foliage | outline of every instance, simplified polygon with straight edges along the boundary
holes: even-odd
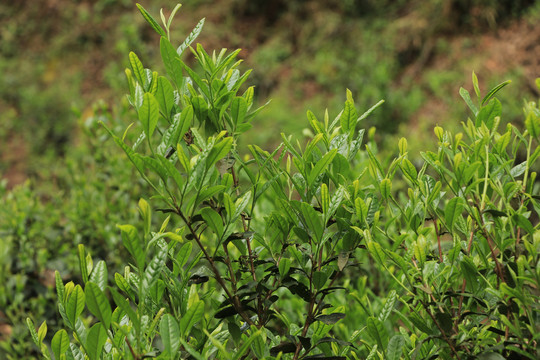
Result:
[[[282,133],[282,143],[272,153],[250,144],[248,157],[241,155],[238,143],[261,108],[254,109],[254,88],[244,86],[250,72],[239,71],[238,51],[207,53],[201,45],[191,46],[203,26],[198,26],[177,49],[169,42],[171,19],[161,15],[163,26],[139,5],[142,15],[160,36],[160,51],[168,78],[144,67],[135,52],[129,54],[130,66],[126,71],[130,93],[127,98],[136,111],[138,121],[120,135],[106,129],[154,193],[155,211],[168,215],[154,232],[153,210],[145,199],[138,202],[143,226],[119,225],[123,246],[130,255],[122,271],[110,276],[107,260],[95,260],[82,244],[77,249],[82,283],[64,282],[59,272],[55,275],[58,309],[66,327],[55,332],[48,348],[46,321],[37,330],[32,320],[26,320],[33,339],[45,358],[136,359],[151,357],[166,359],[191,358],[341,359],[498,358],[516,357],[537,358],[540,274],[537,269],[540,239],[537,222],[540,210],[534,165],[540,153],[540,110],[534,102],[525,104],[525,132],[510,124],[499,133],[502,107],[495,94],[510,82],[504,82],[482,97],[475,74],[472,81],[477,101],[463,88],[460,93],[473,114],[463,125],[464,133],[453,134],[436,126],[437,151],[420,153],[424,161],[416,166],[409,160],[407,139],[398,142],[398,155],[387,163],[379,160],[374,142],[363,145],[364,131],[358,124],[382,104],[382,100],[361,115],[349,90],[342,111],[332,120],[326,111],[321,122],[311,110],[306,114],[314,136],[304,144]],[[197,59],[198,72],[181,60],[188,48]],[[139,132],[130,142],[131,131]]]

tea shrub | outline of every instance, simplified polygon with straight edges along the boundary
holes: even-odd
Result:
[[[362,146],[365,132],[358,124],[380,105],[382,101],[361,114],[349,90],[342,111],[334,118],[306,112],[313,136],[305,145],[282,133],[282,144],[270,152],[251,144],[246,155],[237,145],[261,108],[254,108],[254,88],[245,86],[250,71],[241,72],[236,50],[207,53],[201,45],[191,46],[203,27],[204,19],[177,49],[169,40],[169,29],[178,5],[168,19],[161,13],[163,26],[139,5],[141,13],[160,37],[160,51],[168,78],[144,67],[136,53],[129,53],[130,67],[126,72],[130,92],[127,99],[137,112],[137,121],[121,135],[106,129],[154,193],[150,202],[140,199],[141,229],[129,224],[117,226],[128,254],[123,271],[110,276],[106,260],[95,261],[82,244],[77,250],[82,284],[64,283],[59,272],[55,273],[58,307],[66,328],[56,331],[48,347],[46,322],[37,329],[29,318],[27,322],[33,339],[45,358],[134,359],[150,358],[171,359],[362,359],[470,359],[537,358],[540,329],[538,301],[539,273],[538,188],[534,167],[539,154],[540,111],[535,103],[525,103],[525,132],[509,124],[501,128],[502,108],[495,94],[509,82],[502,83],[483,96],[473,73],[475,101],[464,88],[459,91],[473,114],[463,125],[463,133],[453,134],[436,126],[437,151],[421,152],[423,163],[415,164],[409,160],[406,138],[397,143],[397,156],[388,162],[379,160],[374,142]],[[197,62],[197,70],[182,61],[183,52],[191,50]],[[153,226],[157,212],[167,215],[159,229]],[[128,143],[127,134],[136,131],[138,140]]]

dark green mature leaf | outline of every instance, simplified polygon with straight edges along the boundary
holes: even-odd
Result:
[[[324,315],[320,315],[315,318],[316,321],[320,321],[328,325],[331,325],[336,323],[340,320],[344,318],[345,318],[346,314],[337,312],[332,314]]]
[[[109,329],[112,317],[112,313],[110,305],[104,293],[97,284],[90,281],[86,284],[85,289],[86,303],[89,310],[103,325],[105,329]]]
[[[170,357],[174,359],[178,351],[180,344],[180,332],[179,327],[177,322],[173,316],[169,314],[165,314],[162,318],[160,322],[160,333],[162,341],[164,346],[164,350],[168,353]]]
[[[287,353],[293,353],[296,351],[296,347],[297,347],[294,343],[290,342],[283,342],[275,346],[270,349],[270,353],[272,356],[276,356],[280,353],[286,354]]]
[[[51,347],[56,359],[60,359],[62,354],[63,355],[64,355],[68,348],[70,343],[68,334],[67,334],[66,330],[62,329],[61,328],[54,336],[51,342]]]
[[[87,337],[86,344],[87,355],[89,356],[90,360],[99,360],[105,343],[107,339],[107,334],[105,329],[101,323],[95,323],[90,329]]]
[[[164,30],[163,29],[157,22],[144,8],[144,7],[137,3],[136,5],[139,10],[144,18],[159,35],[162,36],[166,37],[167,36]]]
[[[260,347],[262,351],[263,357],[266,349],[266,344],[262,338],[261,337],[261,330],[257,330],[259,331],[252,332],[249,336],[249,337],[243,344],[236,352],[232,360],[238,360],[243,359],[244,354],[249,350],[250,346],[257,344],[260,344]]]
[[[313,285],[315,289],[320,290],[324,287],[325,284],[328,279],[328,275],[325,272],[321,271],[315,271],[313,274],[313,280],[312,278]]]
[[[226,137],[218,143],[214,145],[209,154],[206,163],[206,168],[208,169],[212,166],[216,164],[218,160],[220,160],[228,154],[232,148],[233,142],[233,137]]]
[[[151,137],[157,125],[159,117],[159,105],[154,95],[148,92],[143,95],[143,102],[142,106],[138,109],[138,117],[142,124],[146,137],[149,138]]]
[[[247,104],[246,100],[242,97],[236,97],[232,100],[231,107],[231,115],[233,119],[234,125],[238,125],[244,122],[245,117],[247,113]]]

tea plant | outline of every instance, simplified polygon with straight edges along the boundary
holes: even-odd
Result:
[[[244,156],[237,144],[261,108],[254,109],[254,88],[244,86],[250,72],[239,71],[238,51],[207,53],[200,44],[190,47],[204,25],[204,18],[177,49],[170,42],[170,25],[179,5],[167,19],[161,12],[162,26],[138,4],[142,15],[160,36],[160,51],[168,78],[144,67],[135,53],[129,53],[130,68],[126,70],[131,102],[139,119],[120,136],[106,129],[153,191],[154,210],[167,215],[158,231],[153,231],[151,206],[143,198],[138,202],[144,230],[128,225],[118,225],[123,245],[131,256],[122,273],[114,273],[112,286],[106,261],[95,261],[81,244],[78,250],[82,285],[64,284],[58,271],[55,276],[59,311],[67,328],[57,331],[51,341],[51,351],[46,344],[47,323],[36,329],[30,319],[27,326],[45,358],[133,359],[152,358],[239,359],[456,358],[499,358],[504,354],[536,358],[538,330],[538,236],[533,218],[539,213],[533,167],[540,151],[535,145],[540,135],[540,112],[533,102],[526,105],[526,133],[509,124],[504,133],[497,132],[502,113],[500,104],[494,96],[506,83],[494,88],[476,106],[464,89],[460,91],[475,116],[464,125],[468,141],[436,127],[439,151],[422,153],[425,162],[418,168],[408,159],[406,139],[399,141],[399,155],[386,167],[377,157],[375,144],[362,145],[365,131],[357,127],[382,101],[360,115],[349,90],[343,110],[332,120],[326,112],[321,121],[311,112],[306,113],[314,136],[303,145],[282,133],[282,144],[270,153],[253,144]],[[182,61],[183,52],[192,51],[199,71]],[[127,132],[139,129],[137,141],[126,144]],[[407,193],[391,191],[393,186],[409,186]],[[480,92],[474,76],[475,92],[480,100]],[[83,316],[86,307],[92,316]]]

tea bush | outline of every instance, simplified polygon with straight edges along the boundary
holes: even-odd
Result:
[[[363,145],[365,132],[358,124],[382,104],[382,100],[361,115],[349,90],[342,111],[334,118],[306,112],[313,136],[305,145],[282,133],[282,143],[271,152],[250,144],[246,155],[237,145],[239,137],[246,137],[259,108],[253,108],[254,88],[244,86],[251,71],[241,72],[236,50],[207,53],[200,44],[190,47],[201,30],[202,21],[178,48],[170,43],[169,28],[179,5],[168,18],[161,14],[162,25],[139,5],[142,15],[160,36],[160,51],[168,78],[144,67],[136,53],[129,53],[130,68],[126,70],[129,88],[128,100],[137,112],[137,121],[120,135],[107,128],[111,136],[154,193],[150,202],[140,199],[141,226],[119,225],[122,242],[130,257],[124,261],[124,270],[109,276],[110,263],[95,260],[82,244],[77,248],[82,283],[64,282],[59,271],[55,277],[59,312],[66,327],[55,332],[48,346],[46,321],[37,330],[32,320],[26,320],[32,337],[45,358],[134,359],[150,358],[171,359],[363,359],[469,359],[538,358],[539,303],[539,273],[538,190],[534,169],[540,150],[540,110],[534,102],[524,104],[525,132],[511,125],[499,131],[503,108],[495,96],[508,82],[502,83],[483,96],[473,73],[475,101],[464,88],[459,91],[473,115],[463,125],[463,133],[452,134],[440,127],[435,128],[437,151],[422,152],[423,163],[414,165],[409,159],[406,138],[397,143],[397,156],[388,162],[379,160],[374,142]],[[191,51],[197,60],[198,71],[181,61],[184,51]],[[166,215],[159,227],[154,227],[156,212]]]

